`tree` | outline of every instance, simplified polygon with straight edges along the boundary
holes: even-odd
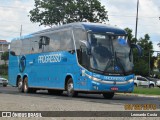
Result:
[[[39,22],[41,26],[42,25],[47,25],[51,27],[54,25],[64,24],[67,23],[83,21],[83,19],[86,19],[91,22],[104,22],[108,20],[107,11],[105,10],[105,6],[102,6],[100,2],[97,0],[35,0],[35,8],[30,11],[30,15],[29,15],[31,23],[32,22]]]
[[[149,67],[150,67],[150,71],[152,67],[153,69],[154,65],[154,58],[152,57],[153,53],[153,44],[150,40],[150,36],[147,34],[145,34],[143,39],[142,36],[137,43],[137,44],[141,46],[143,50],[143,55],[141,59],[143,59],[143,62],[145,62],[141,65],[145,64],[146,67],[148,66],[148,70],[147,72],[147,67],[146,70],[144,67],[144,71],[146,71],[145,75],[147,75],[147,73],[149,73]],[[149,62],[150,62],[150,66],[149,66]],[[138,69],[137,67],[136,69]],[[150,58],[150,61],[149,60]]]
[[[135,38],[133,38],[132,29],[129,28],[125,28],[125,32],[126,31],[128,35],[128,39],[129,39],[131,43],[137,43],[137,39]]]
[[[150,36],[147,34],[144,35],[144,38],[141,37],[139,40],[137,40],[133,37],[132,30],[128,28],[125,28],[125,30],[128,34],[128,38],[131,42],[132,43],[136,43],[142,47],[143,51],[143,56],[141,57],[137,56],[136,50],[133,50],[134,58],[134,68],[135,74],[144,75],[142,76],[147,76],[149,72],[149,66],[152,70],[154,67],[154,63],[156,59],[156,58],[152,56],[153,54],[153,45],[151,41],[150,40]],[[149,56],[150,58],[150,67],[149,64]]]
[[[1,55],[1,59],[5,61],[5,66],[6,64],[6,62],[9,58],[9,52],[7,52],[9,51],[5,52]]]
[[[140,58],[139,60],[134,63],[134,71],[136,75],[137,75],[147,76],[148,74],[149,68],[148,65],[149,67],[148,63],[149,62],[145,62],[147,61]]]
[[[153,51],[153,44],[151,40],[150,42],[150,37],[147,33],[146,35],[145,33],[144,38],[140,38],[140,39],[137,44],[138,44],[143,48],[143,52],[144,56],[148,56],[149,55],[149,51],[151,51],[151,56],[153,54],[152,49]]]
[[[132,39],[133,40],[132,30],[128,28],[125,28],[126,33],[127,31],[128,37],[128,38],[131,42],[132,43],[133,43]]]

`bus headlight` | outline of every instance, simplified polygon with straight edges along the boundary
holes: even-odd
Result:
[[[130,83],[131,83],[135,80],[131,79],[127,81],[129,82]]]
[[[97,82],[102,80],[97,78],[93,77],[92,78],[93,81],[97,81]]]

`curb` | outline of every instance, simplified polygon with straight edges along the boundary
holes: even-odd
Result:
[[[160,95],[150,95],[138,94],[125,93],[116,93],[116,95],[120,95],[129,96],[134,96],[143,97],[156,98],[160,98]]]

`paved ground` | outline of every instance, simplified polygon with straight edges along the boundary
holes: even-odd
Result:
[[[156,110],[160,110],[160,98],[142,97],[135,96],[115,95],[115,96],[112,100],[108,100],[104,99],[101,95],[81,94],[78,97],[74,98],[67,97],[65,93],[62,96],[50,95],[46,92],[48,91],[39,91],[35,94],[30,94],[18,93],[17,88],[9,87],[4,87],[0,86],[0,111],[125,111],[124,106],[127,104],[156,104],[157,108]],[[60,118],[47,118],[50,119],[56,120]],[[89,118],[87,119],[93,120],[96,118]],[[81,118],[77,118],[75,119],[79,119]],[[102,119],[104,118],[100,118],[98,119]],[[122,118],[125,119],[127,118]]]

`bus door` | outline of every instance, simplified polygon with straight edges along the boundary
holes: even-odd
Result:
[[[80,68],[81,72],[80,77],[78,80],[79,80],[79,89],[86,90],[88,89],[88,83],[87,79],[88,79],[85,74],[86,72],[85,68],[89,68],[88,67],[89,63],[88,64],[89,59],[89,55],[87,54],[87,50],[86,46],[82,44],[80,47],[80,50],[79,57],[80,55],[79,60],[80,63],[84,68]]]
[[[31,81],[31,85],[29,86],[37,86],[38,85],[37,76],[38,74],[35,68],[36,68],[37,64],[37,59],[36,61],[35,55],[30,55],[28,62],[29,62],[28,66],[29,70],[29,80],[28,78],[29,84]]]

